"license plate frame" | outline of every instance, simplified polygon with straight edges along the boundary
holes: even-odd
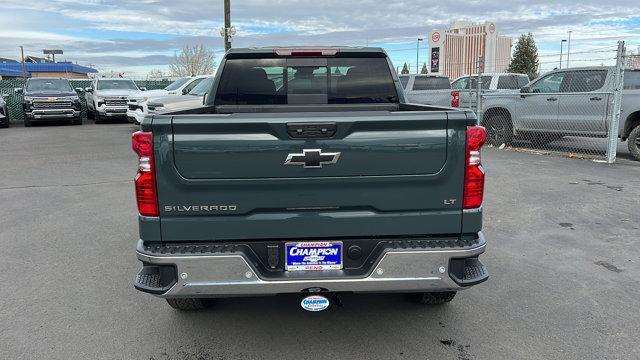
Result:
[[[312,271],[335,270],[343,270],[343,258],[344,250],[342,241],[298,241],[285,243],[285,271]],[[293,248],[297,249],[295,254],[291,253]],[[338,249],[336,254],[333,249]]]

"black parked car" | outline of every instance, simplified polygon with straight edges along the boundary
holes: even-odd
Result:
[[[63,120],[68,119],[74,125],[82,125],[81,104],[77,91],[81,91],[81,89],[74,90],[67,79],[57,78],[29,78],[23,88],[16,88],[14,92],[24,95],[23,99],[24,121],[25,126],[31,126],[34,121],[59,120]]]

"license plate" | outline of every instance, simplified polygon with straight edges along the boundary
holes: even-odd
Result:
[[[291,271],[338,270],[342,269],[342,242],[297,242],[295,243],[288,243],[285,245],[286,255],[286,270]]]

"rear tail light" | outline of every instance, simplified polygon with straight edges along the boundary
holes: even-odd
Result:
[[[459,107],[459,95],[460,95],[459,91],[451,91],[451,97],[452,95],[451,103],[451,107]]]
[[[135,180],[135,188],[138,208],[140,215],[145,216],[155,217],[159,216],[156,182],[154,169],[153,148],[153,136],[151,132],[136,131],[132,136],[132,149],[138,156],[139,160],[138,171]]]
[[[339,53],[339,49],[335,48],[279,48],[274,50],[274,53],[279,56],[335,56]]]
[[[486,140],[486,132],[484,127],[478,126],[468,126],[466,136],[466,156],[463,203],[463,209],[473,209],[481,207],[483,200],[485,172],[481,164],[481,148]]]

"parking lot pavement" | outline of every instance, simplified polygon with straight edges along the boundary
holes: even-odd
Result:
[[[343,296],[344,305],[316,314],[301,311],[298,296],[219,300],[216,306],[204,312],[182,313],[169,308],[163,300],[135,291],[130,283],[139,266],[134,254],[137,225],[132,179],[137,162],[130,148],[131,124],[92,125],[20,128],[0,129],[0,339],[0,359],[296,359],[300,358],[385,359],[640,359],[638,328],[640,321],[640,246],[640,164],[624,159],[612,166],[581,160],[489,149],[483,154],[488,176],[485,210],[485,231],[489,244],[484,259],[492,275],[488,282],[458,294],[451,304],[440,307],[427,307],[407,302],[401,294]]]

